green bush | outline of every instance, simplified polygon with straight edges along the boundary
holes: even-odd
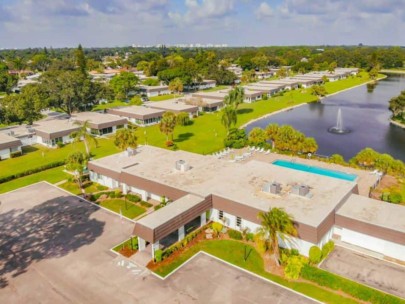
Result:
[[[254,241],[254,233],[247,233],[245,237],[247,241]]]
[[[62,142],[58,141],[56,144],[58,148],[61,148],[65,146],[66,145]]]
[[[161,262],[162,260],[162,255],[163,253],[161,249],[159,249],[155,251],[155,261],[157,262]]]
[[[266,241],[260,233],[258,233],[254,235],[254,240],[257,246],[257,248],[258,252],[263,254],[264,253],[267,251],[267,243]]]
[[[242,233],[236,230],[230,229],[228,230],[228,234],[230,238],[238,240],[242,240],[243,239],[242,234]]]
[[[22,151],[14,151],[16,152],[11,152],[10,154],[10,158],[14,158],[18,157],[22,155]]]
[[[65,164],[65,163],[64,159],[63,161],[59,161],[51,163],[32,169],[28,170],[18,173],[7,176],[0,178],[0,184],[3,183],[7,182],[11,180],[26,176],[37,173],[43,171],[53,168],[61,166]]]
[[[284,270],[285,273],[285,277],[289,279],[294,279],[294,280],[298,279],[301,273],[302,269],[306,263],[306,259],[304,257],[300,256],[294,256],[294,255],[287,258],[286,262],[286,266]]]
[[[141,200],[142,199],[138,196],[133,194],[127,194],[126,196],[127,200],[131,201],[132,202],[140,202]]]
[[[322,248],[322,259],[325,259],[334,249],[334,242],[331,240],[327,242]]]
[[[225,147],[228,147],[238,149],[242,148],[246,146],[248,142],[246,133],[244,129],[241,129],[234,128],[230,129],[229,133],[225,139],[224,142]]]
[[[309,251],[309,259],[311,264],[318,264],[322,259],[322,252],[320,248],[316,246],[312,246]]]
[[[119,190],[117,190],[113,193],[115,193],[115,198],[121,198],[122,196],[122,192]]]
[[[222,224],[218,222],[214,222],[213,224],[212,222],[212,228],[215,232],[218,236],[219,234],[222,230],[223,229],[223,225]]]
[[[116,194],[113,190],[112,192],[108,192],[108,197],[111,198],[115,198],[116,196]]]
[[[308,265],[304,265],[301,272],[301,277],[307,280],[312,281],[322,286],[325,286],[334,290],[340,290],[356,298],[366,302],[380,304],[396,304],[403,303],[403,301],[396,297],[392,295],[386,294],[382,292],[347,279],[341,277],[328,272],[318,268]]]
[[[160,205],[155,205],[154,208],[155,211],[162,208],[163,207],[165,206],[162,204],[158,204]]]
[[[146,208],[149,208],[153,206],[152,204],[145,201],[140,201],[140,205]]]

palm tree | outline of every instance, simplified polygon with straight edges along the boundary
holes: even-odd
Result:
[[[288,241],[289,236],[296,236],[296,229],[295,229],[292,216],[287,213],[281,208],[273,208],[266,212],[259,212],[258,217],[261,221],[261,225],[260,232],[265,238],[267,240],[272,251],[277,265],[281,265],[279,263],[280,256],[279,251],[279,238],[284,241]]]
[[[172,141],[173,139],[173,135],[174,129],[177,123],[176,115],[172,112],[167,112],[165,113],[164,113],[161,120],[159,124],[159,127],[160,131],[166,135],[166,140],[168,143],[169,139],[169,133],[171,136]]]
[[[90,140],[94,142],[97,148],[98,143],[97,139],[95,137],[88,133],[88,129],[90,129],[90,122],[91,121],[87,120],[86,121],[82,123],[78,121],[75,121],[74,124],[80,126],[79,130],[76,131],[71,134],[71,136],[74,140],[74,142],[80,142],[82,139],[85,145],[86,153],[89,157],[90,154],[89,143]]]
[[[87,164],[87,156],[80,152],[75,152],[67,156],[66,163],[66,169],[73,172],[74,176],[75,179],[82,192],[82,194],[84,194],[83,181],[82,183],[83,174],[85,167]]]
[[[235,125],[237,122],[237,114],[236,109],[231,106],[228,105],[223,108],[222,113],[221,122],[225,127],[227,131],[227,134],[229,134],[229,131],[232,125]]]
[[[130,148],[134,149],[136,148],[138,143],[137,142],[138,138],[136,135],[136,126],[135,126],[131,124],[126,128],[120,129],[116,131],[114,143],[119,149],[124,150],[125,150],[130,147]]]
[[[244,88],[240,86],[238,86],[229,92],[227,96],[225,96],[224,103],[226,105],[234,107],[236,110],[240,104],[243,103],[245,95],[244,92]]]
[[[278,136],[279,129],[279,125],[277,124],[269,124],[266,128],[265,130],[267,135],[267,138],[272,141],[272,148],[274,149],[276,145],[275,144],[276,140]]]

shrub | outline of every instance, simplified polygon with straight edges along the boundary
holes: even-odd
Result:
[[[102,185],[97,185],[96,188],[97,190],[102,191],[108,189],[108,188]]]
[[[127,200],[131,201],[132,202],[140,202],[141,200],[142,199],[138,196],[133,194],[127,194],[126,196]]]
[[[165,142],[166,147],[172,147],[174,144],[174,142],[170,140],[169,140]]]
[[[231,128],[233,129],[230,129],[229,133],[225,139],[224,142],[225,147],[228,147],[238,149],[242,148],[246,146],[248,141],[247,138],[245,130],[243,129]]]
[[[154,208],[155,211],[165,206],[162,204],[158,204],[160,205],[155,205]]]
[[[145,201],[140,201],[140,205],[143,207],[148,208],[152,207],[153,205]]]
[[[10,158],[14,158],[18,157],[22,155],[22,151],[14,151],[16,152],[11,152],[10,154]]]
[[[18,178],[26,176],[43,171],[53,168],[61,166],[65,164],[65,161],[59,161],[51,163],[50,163],[36,168],[24,171],[14,174],[0,178],[0,184]]]
[[[115,198],[121,198],[122,196],[122,192],[120,190],[116,190],[114,193],[115,194]]]
[[[316,246],[312,246],[309,251],[309,259],[311,264],[318,264],[322,259],[322,252],[320,248]]]
[[[306,263],[306,261],[304,257],[298,256],[292,256],[288,258],[287,257],[286,266],[284,270],[286,278],[295,280],[298,279],[301,273],[302,269]]]
[[[59,141],[59,142],[56,143],[57,147],[60,148],[64,147],[66,145],[64,143]]]
[[[222,230],[223,229],[223,225],[222,224],[218,222],[214,222],[212,225],[212,229],[214,230],[217,235],[219,235],[219,234]]]
[[[258,252],[263,254],[264,253],[267,251],[267,243],[265,239],[263,238],[262,234],[258,233],[254,235],[254,240],[257,246],[257,248]]]
[[[245,237],[246,240],[249,241],[254,241],[254,233],[247,233]]]
[[[334,242],[331,240],[327,242],[322,248],[322,259],[326,258],[334,249]]]
[[[391,203],[398,204],[402,202],[403,201],[401,193],[396,192],[392,192],[394,193],[389,194],[388,201]]]
[[[312,281],[322,286],[325,286],[334,290],[340,290],[356,298],[366,302],[373,303],[391,303],[389,304],[403,303],[400,299],[396,297],[379,291],[374,289],[344,278],[333,274],[318,268],[309,265],[305,265],[302,269],[301,274],[302,278]]]
[[[242,240],[243,239],[242,234],[242,233],[236,230],[230,229],[228,230],[228,234],[230,238],[238,240]]]
[[[177,119],[177,124],[181,126],[186,126],[190,124],[191,122],[190,118],[188,113],[184,112],[179,112],[181,113],[177,114],[176,121]]]
[[[116,193],[113,191],[111,192],[110,192],[107,194],[109,198],[115,198],[116,197]]]
[[[162,255],[163,253],[161,249],[159,249],[155,251],[155,261],[157,262],[161,262],[162,260]]]

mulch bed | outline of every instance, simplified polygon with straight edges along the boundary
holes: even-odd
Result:
[[[136,253],[137,252],[136,248],[135,250],[130,248],[129,246],[124,246],[126,247],[121,248],[118,252],[122,255],[129,258],[130,257]]]

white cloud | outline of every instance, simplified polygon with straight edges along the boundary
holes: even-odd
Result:
[[[274,16],[274,11],[270,5],[265,2],[262,2],[256,10],[255,13],[258,19],[261,19],[270,17]]]
[[[195,0],[185,0],[185,4],[187,11],[182,14],[178,12],[174,12],[170,11],[168,14],[169,18],[177,24],[183,25],[198,24],[202,24],[222,19],[232,14],[234,10],[234,0],[203,0],[199,1]]]

